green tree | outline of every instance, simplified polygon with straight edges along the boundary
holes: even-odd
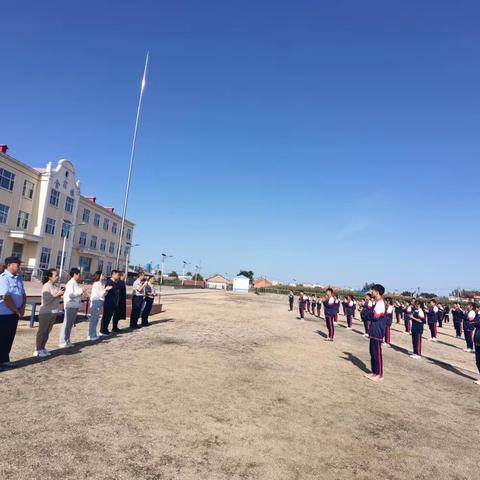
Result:
[[[433,293],[423,292],[421,292],[419,297],[431,299],[436,298],[437,295]]]
[[[367,291],[371,290],[371,289],[375,284],[374,282],[368,283],[370,282],[365,282],[362,288],[362,290],[369,290]]]
[[[238,275],[239,276],[244,276],[248,278],[249,278],[250,282],[253,283],[254,277],[254,272],[250,270],[249,271],[243,270],[241,270]]]
[[[201,274],[197,273],[196,274],[192,276],[192,280],[197,281],[203,281],[203,278]]]
[[[176,271],[172,271],[169,275],[169,277],[175,278],[178,279],[178,275]]]
[[[408,297],[412,297],[413,295],[413,293],[409,291],[405,291],[400,294],[403,296]]]
[[[191,278],[192,274],[189,270],[186,274],[186,276],[190,276]]]

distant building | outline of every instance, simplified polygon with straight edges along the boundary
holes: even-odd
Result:
[[[269,288],[273,286],[272,282],[269,281],[265,278],[259,278],[255,280],[254,284],[254,288]]]
[[[212,289],[225,289],[227,288],[228,280],[223,276],[219,274],[216,274],[206,279],[207,288]]]
[[[242,276],[238,276],[233,279],[233,291],[236,292],[244,293],[248,293],[250,284],[250,279],[246,277]]]

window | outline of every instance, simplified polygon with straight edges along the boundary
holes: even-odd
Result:
[[[86,208],[84,208],[82,217],[82,221],[86,223],[89,223],[90,214],[90,210]]]
[[[57,269],[60,269],[61,265],[62,257],[62,250],[59,250],[57,255],[56,266]],[[65,255],[64,257],[64,263],[65,261]]]
[[[50,235],[54,235],[55,231],[55,226],[56,222],[54,219],[48,218],[46,220],[45,233],[49,234]]]
[[[49,268],[50,259],[51,253],[51,249],[49,248],[43,247],[41,252],[40,261],[39,267],[42,269],[46,269]]]
[[[83,247],[86,245],[87,237],[87,233],[85,232],[80,232],[79,241],[79,245]]]
[[[23,256],[23,252],[24,246],[22,243],[14,243],[12,248],[12,252],[11,256],[13,256],[18,258],[21,260]]]
[[[71,222],[67,220],[63,220],[61,235],[62,238],[66,236],[68,239],[71,227]]]
[[[95,249],[97,248],[97,236],[94,236],[92,235],[90,243],[90,248]]]
[[[130,248],[129,246],[125,246],[124,253],[125,257],[127,257],[128,256],[130,252]]]
[[[31,199],[33,198],[34,188],[34,184],[31,182],[27,180],[24,180],[23,188],[22,193],[23,197]]]
[[[54,207],[58,208],[59,204],[60,197],[60,193],[59,191],[52,188],[51,190],[50,197],[50,205],[54,206]]]
[[[115,249],[115,245],[114,242],[110,242],[109,245],[109,253],[112,254],[113,254]]]
[[[100,245],[100,251],[105,251],[106,249],[106,239],[102,239]]]
[[[6,224],[8,219],[9,206],[2,204],[0,204],[0,224]]]
[[[25,231],[28,227],[29,215],[29,213],[19,210],[18,216],[17,219],[17,228],[24,229]]]
[[[74,204],[74,200],[72,197],[68,196],[66,197],[65,206],[65,211],[71,213],[73,212]]]
[[[104,218],[103,227],[103,229],[108,231],[109,227],[109,220],[108,218]]]
[[[6,170],[2,168],[0,168],[0,187],[11,191],[14,188],[15,174]]]
[[[107,262],[107,268],[106,275],[110,275],[112,270],[112,262]]]
[[[3,239],[0,239],[0,260],[3,254],[4,239],[3,241]]]
[[[129,227],[129,229],[127,229],[127,240],[131,240],[132,235],[132,231]]]
[[[91,267],[91,258],[89,257],[80,256],[79,259],[79,268],[81,272],[83,272],[90,273]]]
[[[116,222],[112,222],[112,233],[115,234],[117,233],[117,224]]]
[[[103,271],[104,265],[104,261],[103,259],[99,259],[98,261],[98,265],[97,270],[99,271]]]
[[[98,227],[100,222],[100,215],[97,213],[95,213],[94,216],[94,222],[93,220],[94,226]]]

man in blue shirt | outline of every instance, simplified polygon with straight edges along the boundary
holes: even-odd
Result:
[[[8,368],[12,366],[9,356],[16,332],[19,318],[23,316],[25,311],[26,297],[23,283],[21,279],[18,275],[20,268],[21,261],[16,257],[9,257],[5,259],[5,270],[0,276],[0,368]]]

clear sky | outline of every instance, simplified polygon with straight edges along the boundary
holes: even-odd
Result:
[[[480,288],[479,222],[480,140],[480,6],[479,0],[368,1],[349,0],[161,1],[87,1],[78,2],[28,0],[2,3],[0,39],[1,68],[0,83],[0,143],[8,143],[11,155],[36,167],[65,157],[75,162],[84,195],[96,195],[100,203],[121,208],[139,85],[146,49],[151,57],[128,216],[136,222],[135,241],[141,244],[132,255],[135,262],[158,261],[162,252],[174,255],[168,264],[181,271],[181,261],[202,262],[202,272],[235,274],[242,268],[280,280],[312,281],[358,287],[366,281],[382,282],[390,289],[420,288],[444,293],[456,286]]]

